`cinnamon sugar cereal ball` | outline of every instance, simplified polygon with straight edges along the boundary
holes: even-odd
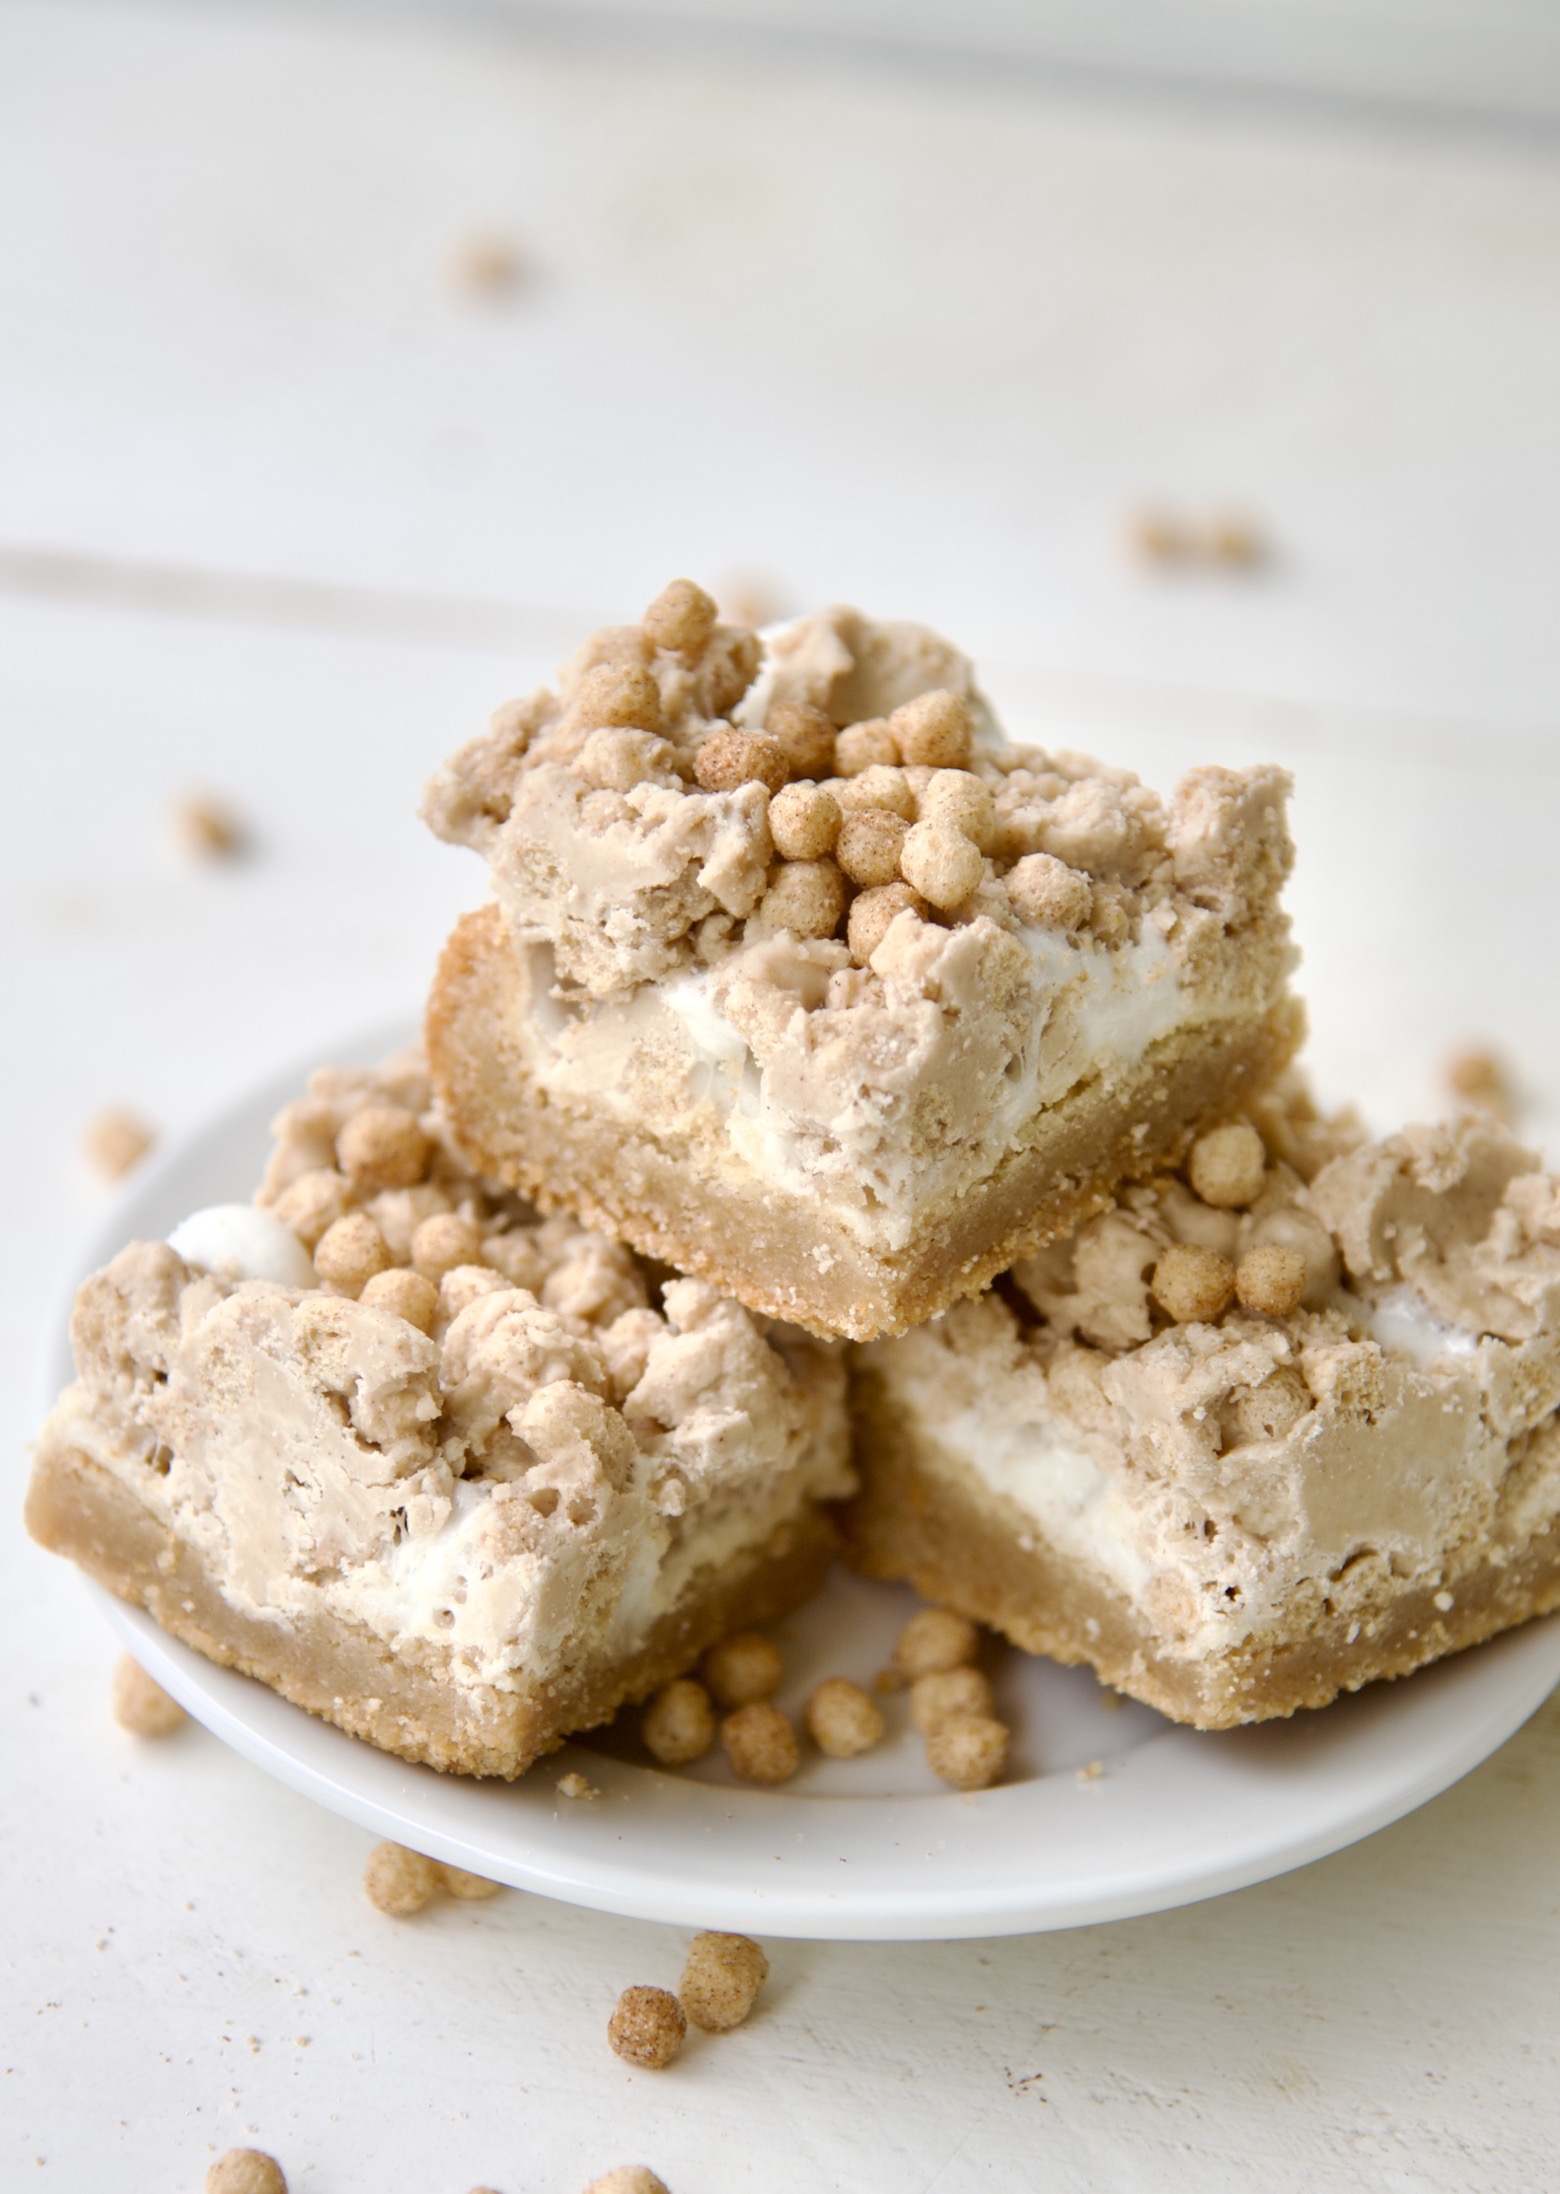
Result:
[[[769,826],[775,849],[784,859],[798,861],[818,860],[832,851],[841,826],[842,812],[833,794],[813,782],[798,782],[785,785],[772,799],[769,808]]]
[[[716,1739],[716,1723],[712,1702],[703,1685],[687,1677],[668,1684],[649,1703],[641,1721],[641,1734],[651,1755],[663,1766],[684,1765],[707,1755]]]
[[[126,1654],[116,1663],[111,1686],[111,1710],[118,1725],[132,1735],[144,1738],[156,1738],[171,1734],[187,1721],[185,1710],[156,1684],[130,1655]]]
[[[855,775],[838,781],[836,797],[841,808],[848,813],[874,808],[898,815],[908,823],[915,818],[917,805],[915,795],[904,770],[891,765],[874,764]]]
[[[1249,1206],[1261,1194],[1266,1170],[1266,1151],[1258,1131],[1247,1122],[1231,1122],[1207,1132],[1193,1144],[1187,1167],[1191,1187],[1204,1202],[1219,1209],[1240,1209]]]
[[[639,1985],[623,1990],[608,2025],[608,2040],[615,2053],[627,2061],[648,2069],[663,2069],[673,2061],[686,2039],[687,2021],[679,2001],[669,1991],[656,1987]]]
[[[1193,1244],[1174,1243],[1163,1252],[1152,1274],[1150,1291],[1156,1303],[1177,1323],[1210,1322],[1218,1318],[1228,1305],[1235,1290],[1235,1268],[1230,1259],[1216,1250]]]
[[[678,578],[665,587],[645,611],[641,624],[656,648],[679,653],[691,659],[700,655],[711,637],[717,618],[717,606],[712,597],[692,581]]]
[[[1254,1246],[1244,1253],[1235,1271],[1235,1290],[1242,1307],[1253,1313],[1273,1318],[1286,1318],[1300,1307],[1309,1280],[1306,1259],[1295,1249],[1271,1243]]]
[[[740,1934],[706,1931],[695,1936],[690,1946],[677,1994],[688,2021],[703,2032],[729,2032],[748,2018],[769,1971],[768,1959],[757,1943]]]
[[[280,2166],[270,2154],[249,2148],[236,2148],[226,2152],[208,2167],[205,2182],[206,2194],[287,2194],[287,2181]]]
[[[971,1665],[932,1671],[917,1677],[910,1686],[909,1707],[914,1728],[924,1737],[953,1719],[992,1718],[994,1706],[992,1687],[984,1673]]]
[[[1017,861],[1004,879],[1011,903],[1022,921],[1070,930],[1079,928],[1090,918],[1093,896],[1089,880],[1055,856],[1034,852]]]
[[[376,1845],[364,1868],[364,1888],[370,1902],[382,1913],[396,1918],[412,1916],[426,1908],[442,1887],[440,1867],[423,1855],[389,1841]]]
[[[902,759],[897,739],[886,720],[873,719],[856,723],[837,733],[835,743],[835,767],[841,777],[852,777],[873,766],[898,764]]]
[[[438,1306],[438,1295],[435,1286],[421,1274],[403,1267],[392,1267],[370,1277],[360,1292],[358,1300],[403,1319],[425,1335],[431,1332]]]
[[[301,1175],[287,1186],[272,1206],[275,1216],[293,1232],[304,1246],[312,1252],[331,1225],[344,1216],[348,1207],[349,1188],[344,1177],[332,1168],[315,1168]]]
[[[846,884],[840,869],[831,859],[784,862],[772,879],[762,904],[764,923],[771,928],[783,928],[802,938],[833,936],[846,907]]]
[[[905,880],[933,906],[947,910],[962,904],[978,886],[984,873],[984,859],[974,842],[940,820],[916,823],[905,836],[900,853],[900,871]]]
[[[968,703],[948,690],[939,689],[922,695],[893,712],[889,722],[905,763],[924,764],[937,769],[963,769],[969,759],[973,736],[973,719]]]
[[[984,782],[975,774],[961,769],[940,769],[933,772],[919,795],[918,810],[919,820],[942,823],[961,834],[984,851],[990,851],[996,834],[996,812],[992,794]]]
[[[801,1761],[796,1733],[788,1717],[770,1703],[756,1702],[738,1708],[722,1722],[720,1735],[732,1769],[743,1780],[768,1785],[781,1783],[795,1773]]]
[[[832,721],[820,710],[807,704],[780,703],[770,709],[764,724],[764,731],[780,745],[792,776],[816,781],[834,775],[836,768],[836,735]]]
[[[671,2194],[664,2182],[645,2165],[626,2165],[612,2169],[591,2183],[584,2194]]]
[[[836,847],[836,858],[841,869],[856,884],[867,887],[884,886],[900,878],[900,853],[908,831],[903,819],[882,809],[869,809],[845,814]]]
[[[926,913],[926,902],[907,884],[901,880],[860,892],[851,904],[847,927],[847,938],[852,956],[859,965],[865,966],[882,941],[892,923],[902,911],[911,910],[920,915]]]
[[[600,663],[586,672],[575,695],[574,710],[581,724],[596,727],[621,726],[659,733],[662,728],[662,713],[659,689],[653,676],[643,665],[621,661]]]
[[[772,1698],[783,1677],[783,1658],[777,1646],[760,1632],[744,1632],[732,1634],[707,1652],[703,1666],[704,1681],[722,1707],[733,1708]]]
[[[804,1722],[815,1744],[825,1755],[835,1758],[851,1758],[871,1750],[883,1740],[887,1725],[881,1709],[865,1690],[847,1678],[828,1678],[813,1691],[804,1708]]]
[[[412,1237],[411,1248],[413,1266],[419,1275],[436,1287],[452,1271],[482,1262],[483,1237],[479,1228],[471,1221],[454,1212],[440,1212],[420,1222]]]
[[[335,1140],[338,1166],[360,1192],[412,1187],[424,1178],[430,1151],[429,1140],[414,1115],[400,1106],[366,1104],[348,1118]]]
[[[329,1225],[313,1251],[316,1271],[322,1281],[337,1293],[357,1297],[370,1278],[387,1269],[393,1260],[376,1223],[364,1212],[353,1212]]]
[[[763,734],[741,731],[722,725],[703,740],[695,755],[694,772],[699,786],[708,792],[732,791],[750,782],[762,782],[771,793],[778,792],[788,779],[788,764],[779,743]]]
[[[989,1716],[968,1716],[941,1723],[925,1738],[925,1752],[928,1763],[938,1778],[959,1791],[975,1791],[989,1787],[999,1779],[1006,1765],[1011,1735],[1003,1723]]]
[[[459,1901],[485,1901],[499,1894],[505,1885],[460,1868],[443,1862],[437,1864],[437,1871],[445,1891]]]
[[[972,1622],[950,1610],[930,1607],[919,1610],[907,1623],[898,1640],[893,1658],[898,1673],[909,1682],[925,1675],[973,1664],[978,1647],[978,1630]]]

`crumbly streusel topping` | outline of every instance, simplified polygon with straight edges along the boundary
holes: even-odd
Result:
[[[1152,923],[1188,957],[1208,930],[1241,929],[1271,907],[1292,858],[1282,810],[1288,779],[1278,769],[1191,771],[1168,804],[1131,774],[1072,753],[1006,743],[976,687],[968,660],[930,630],[835,607],[768,636],[718,623],[708,596],[679,580],[633,625],[597,632],[549,689],[505,706],[429,783],[423,814],[440,837],[475,848],[489,861],[498,896],[522,940],[551,942],[561,977],[597,997],[721,960],[764,939],[837,940],[830,968],[861,970],[866,1000],[891,931],[903,959],[931,956],[921,934],[975,926],[988,956],[999,958],[1002,938],[1035,929],[1110,946],[1137,940]]]

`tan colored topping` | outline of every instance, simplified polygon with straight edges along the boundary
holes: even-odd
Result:
[[[287,2194],[287,2181],[279,2164],[267,2153],[250,2148],[235,2148],[226,2152],[208,2167],[205,2182],[206,2194]]]
[[[721,725],[700,744],[693,764],[698,784],[708,792],[734,791],[750,782],[761,782],[773,795],[787,782],[788,768],[785,754],[778,742],[760,733],[745,732]]]
[[[1127,527],[1127,543],[1132,553],[1150,563],[1159,564],[1182,561],[1195,556],[1198,550],[1196,535],[1177,516],[1159,508],[1148,508],[1133,515]]]
[[[760,910],[764,928],[786,929],[798,937],[833,937],[846,906],[846,882],[839,868],[831,859],[786,862],[775,874]]]
[[[404,1109],[388,1105],[365,1105],[350,1116],[335,1139],[338,1167],[360,1193],[414,1186],[424,1177],[430,1152],[429,1140],[415,1117]]]
[[[1151,1281],[1151,1296],[1176,1323],[1211,1322],[1219,1317],[1230,1301],[1235,1289],[1235,1267],[1229,1258],[1217,1251],[1196,1244],[1176,1243],[1167,1248],[1156,1264]]]
[[[984,859],[974,842],[941,821],[916,823],[905,836],[900,855],[901,875],[935,907],[948,910],[963,903],[977,887],[984,873]]]
[[[472,299],[491,303],[502,299],[520,287],[526,272],[526,259],[514,240],[500,235],[478,233],[462,239],[452,254],[449,269],[451,281],[456,289]]]
[[[377,1845],[366,1863],[363,1880],[368,1899],[381,1913],[398,1918],[413,1916],[427,1907],[443,1887],[439,1865],[423,1855],[389,1841]]]
[[[482,1262],[483,1237],[476,1224],[454,1212],[440,1212],[422,1221],[413,1234],[411,1246],[412,1262],[418,1274],[437,1288],[449,1272]]]
[[[835,853],[840,867],[853,882],[866,887],[882,886],[899,879],[900,857],[908,827],[901,817],[875,808],[845,815]]]
[[[578,774],[593,788],[625,794],[652,775],[677,774],[677,755],[669,743],[654,732],[613,725],[592,731],[574,762]]]
[[[672,581],[646,609],[642,622],[646,633],[657,648],[678,653],[690,659],[697,658],[707,645],[717,620],[717,607],[712,597],[691,580],[679,579]]]
[[[907,884],[900,880],[861,892],[851,903],[847,927],[847,936],[852,955],[859,965],[865,966],[882,941],[892,923],[901,912],[908,910],[921,914],[926,913],[926,902]]]
[[[1308,1282],[1307,1260],[1298,1250],[1273,1244],[1262,1244],[1246,1250],[1235,1271],[1235,1289],[1241,1305],[1250,1312],[1273,1318],[1287,1318],[1300,1307]]]
[[[368,1280],[391,1265],[390,1252],[378,1227],[365,1212],[352,1212],[330,1224],[314,1250],[315,1267],[321,1281],[337,1293],[356,1298]]]
[[[730,1709],[773,1698],[783,1677],[783,1656],[771,1640],[757,1632],[735,1633],[708,1651],[703,1666],[704,1681],[719,1704]]]
[[[931,1607],[919,1610],[906,1624],[895,1646],[894,1664],[903,1678],[912,1683],[922,1675],[950,1670],[973,1663],[978,1649],[978,1630],[970,1620],[949,1610]]]
[[[743,1780],[768,1785],[782,1783],[795,1773],[801,1761],[796,1731],[787,1716],[770,1703],[758,1702],[742,1706],[725,1718],[719,1732],[732,1769]]]
[[[1004,880],[1011,903],[1023,921],[1071,930],[1080,927],[1089,919],[1094,896],[1088,879],[1059,859],[1046,853],[1033,853],[1017,861]]]
[[[273,1207],[275,1214],[312,1253],[326,1231],[345,1215],[348,1207],[349,1189],[345,1178],[332,1168],[315,1168],[300,1175],[279,1195]]]
[[[458,1901],[485,1901],[499,1894],[505,1885],[447,1863],[438,1863],[438,1872],[445,1890]]]
[[[596,2180],[585,2190],[585,2194],[671,2194],[664,2182],[649,2168],[641,2165],[627,2165],[614,2168]]]
[[[156,1138],[154,1130],[130,1111],[111,1108],[96,1114],[86,1128],[82,1141],[83,1155],[90,1167],[105,1181],[117,1180],[134,1167],[152,1148]]]
[[[1226,513],[1215,517],[1208,530],[1207,552],[1215,562],[1249,568],[1266,561],[1269,551],[1267,540],[1255,523],[1240,514]]]
[[[970,840],[984,852],[991,852],[996,833],[996,810],[991,792],[981,778],[963,769],[937,769],[932,773],[919,795],[918,810],[919,820],[944,824]]]
[[[814,861],[833,851],[842,821],[840,805],[829,791],[811,782],[788,783],[772,798],[769,809],[770,832],[776,851],[787,860]]]
[[[874,1749],[883,1740],[887,1725],[881,1709],[862,1687],[847,1679],[835,1676],[822,1682],[809,1697],[803,1713],[808,1732],[819,1749],[831,1758],[850,1758]]]
[[[768,1958],[757,1943],[740,1934],[705,1931],[695,1936],[689,1948],[677,1996],[688,2021],[702,2031],[713,2033],[729,2031],[746,2021],[769,1972]]]
[[[217,860],[232,858],[244,850],[246,832],[233,810],[209,795],[190,795],[179,801],[173,810],[172,821],[175,835],[185,851],[198,859]]]
[[[573,710],[580,724],[592,727],[623,726],[658,733],[662,727],[661,694],[654,678],[646,668],[627,661],[601,662],[584,674],[575,697]]]
[[[427,1277],[403,1267],[392,1267],[371,1276],[361,1289],[358,1299],[363,1303],[398,1316],[424,1334],[431,1332],[438,1306],[438,1290]]]
[[[1192,1146],[1187,1171],[1192,1187],[1204,1202],[1220,1210],[1246,1209],[1262,1192],[1266,1169],[1266,1152],[1260,1135],[1248,1122],[1240,1121],[1225,1124],[1200,1137]]]
[[[988,1788],[999,1780],[1006,1766],[1011,1736],[1005,1724],[989,1716],[971,1716],[952,1719],[937,1726],[925,1738],[925,1755],[934,1774],[955,1789],[968,1792]]]
[[[928,765],[937,769],[963,769],[969,759],[973,736],[973,720],[968,703],[961,697],[944,689],[923,694],[894,711],[889,721],[904,762]]]
[[[836,771],[842,777],[852,777],[874,766],[899,764],[903,758],[896,738],[887,721],[874,719],[853,724],[838,733],[835,740]]]
[[[1445,1079],[1453,1095],[1468,1107],[1486,1112],[1509,1124],[1514,1117],[1516,1108],[1511,1080],[1504,1062],[1494,1052],[1482,1047],[1469,1047],[1452,1054],[1445,1062]]]
[[[677,2056],[687,2035],[687,2020],[677,1998],[665,1989],[640,1985],[623,1990],[606,2030],[611,2048],[620,2057],[645,2069],[664,2069]]]
[[[899,816],[908,823],[915,819],[918,802],[904,770],[891,765],[873,764],[856,775],[836,781],[836,798],[842,810],[848,813],[871,809],[880,809]]]
[[[909,1704],[913,1725],[924,1737],[953,1720],[993,1717],[994,1702],[991,1684],[983,1672],[969,1665],[934,1671],[918,1676],[910,1687]]]
[[[132,1735],[143,1738],[157,1738],[172,1734],[187,1721],[185,1710],[155,1683],[132,1657],[126,1653],[116,1664],[111,1685],[111,1709],[116,1723]]]
[[[641,1724],[641,1734],[649,1752],[663,1766],[680,1766],[706,1756],[716,1741],[716,1721],[710,1697],[703,1685],[687,1677],[670,1683],[653,1698],[645,1710]]]
[[[781,746],[793,777],[818,780],[834,775],[836,769],[836,737],[834,724],[822,710],[804,703],[778,703],[768,711],[764,731]]]

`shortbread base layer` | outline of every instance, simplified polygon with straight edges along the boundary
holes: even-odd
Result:
[[[212,1661],[257,1679],[302,1708],[389,1753],[448,1772],[514,1779],[538,1758],[686,1671],[707,1647],[732,1630],[771,1621],[818,1590],[838,1549],[838,1535],[817,1510],[804,1512],[756,1557],[723,1570],[658,1621],[638,1653],[619,1663],[522,1683],[515,1692],[457,1681],[447,1653],[433,1646],[397,1653],[366,1627],[324,1615],[301,1622],[255,1618],[233,1607],[213,1584],[196,1552],[155,1518],[110,1471],[78,1451],[59,1448],[36,1464],[25,1507],[28,1530],[41,1545],[67,1557],[121,1599],[146,1609],[162,1628]]]
[[[445,948],[429,1001],[426,1040],[435,1084],[465,1157],[475,1168],[518,1189],[544,1210],[565,1209],[649,1255],[709,1280],[751,1308],[824,1336],[865,1340],[902,1333],[979,1290],[1018,1260],[1103,1208],[1119,1184],[1176,1164],[1202,1128],[1238,1110],[1289,1063],[1303,1036],[1303,1010],[1287,997],[1258,1017],[1193,1022],[1154,1043],[1138,1066],[1107,1083],[1095,1077],[1032,1120],[993,1173],[946,1209],[929,1211],[905,1251],[875,1256],[812,1200],[725,1166],[715,1179],[695,1148],[549,1094],[532,1071],[531,1003],[524,963],[497,906],[463,917]]]
[[[849,1562],[871,1578],[911,1582],[925,1597],[995,1629],[1024,1650],[1066,1664],[1089,1664],[1103,1682],[1186,1724],[1210,1730],[1292,1715],[1379,1680],[1396,1678],[1560,1607],[1560,1525],[1535,1536],[1518,1555],[1461,1574],[1451,1611],[1438,1610],[1431,1584],[1382,1600],[1365,1623],[1308,1601],[1289,1628],[1268,1629],[1218,1657],[1188,1661],[1170,1654],[1124,1597],[1046,1544],[1035,1518],[982,1484],[963,1462],[930,1453],[872,1372],[860,1370],[855,1393],[862,1494],[842,1512]]]

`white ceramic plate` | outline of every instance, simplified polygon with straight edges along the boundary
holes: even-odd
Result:
[[[444,1777],[378,1753],[170,1640],[145,1616],[99,1593],[105,1612],[149,1671],[219,1738],[282,1781],[371,1830],[496,1879],[573,1903],[663,1922],[813,1938],[932,1939],[1045,1930],[1141,1914],[1246,1886],[1332,1852],[1398,1818],[1460,1778],[1516,1730],[1560,1680],[1560,1617],[1292,1722],[1215,1735],[1190,1732],[1102,1691],[1090,1675],[1010,1653],[995,1668],[1001,1709],[1016,1731],[1012,1776],[1002,1787],[970,1797],[945,1792],[928,1774],[899,1698],[890,1699],[891,1741],[857,1762],[812,1761],[779,1792],[739,1787],[715,1761],[673,1776],[641,1763],[611,1736],[567,1748],[514,1786]],[[248,1195],[265,1156],[269,1116],[303,1085],[298,1072],[257,1091],[156,1162],[123,1193],[79,1268],[88,1271],[132,1237],[160,1237],[191,1209]],[[785,1627],[790,1707],[825,1673],[869,1678],[884,1663],[911,1596],[843,1575]],[[45,1373],[50,1395],[71,1375],[62,1301]],[[373,1059],[405,1039],[404,1027],[343,1048],[341,1058]],[[556,1787],[570,1769],[585,1774],[598,1796],[568,1801]]]

